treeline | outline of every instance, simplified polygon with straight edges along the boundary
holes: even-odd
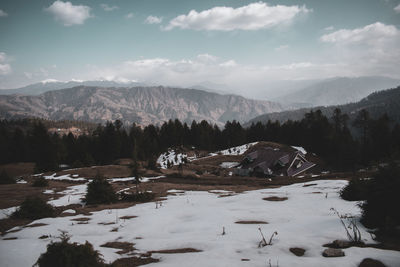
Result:
[[[35,123],[28,131],[23,131],[17,127],[10,127],[13,122],[5,121],[0,121],[0,151],[0,163],[23,162],[35,161],[38,171],[57,169],[60,164],[67,164],[74,167],[87,166],[95,164],[109,164],[119,158],[125,158],[136,157],[140,160],[153,162],[158,155],[170,147],[194,147],[199,150],[218,150],[255,141],[269,141],[302,146],[320,156],[333,168],[339,170],[349,170],[383,160],[400,157],[400,125],[396,123],[393,127],[388,116],[384,115],[377,119],[371,119],[368,113],[364,110],[360,111],[354,123],[360,138],[355,138],[349,130],[348,119],[347,115],[336,109],[332,117],[327,119],[319,110],[306,113],[303,119],[299,121],[288,121],[282,124],[278,122],[259,123],[253,124],[248,128],[243,128],[240,123],[235,121],[226,123],[223,129],[204,121],[199,123],[194,121],[189,125],[178,120],[165,122],[161,127],[152,125],[142,128],[134,124],[130,126],[125,126],[118,120],[113,123],[110,122],[103,126],[99,124],[96,129],[89,134],[75,137],[71,134],[63,136],[48,133],[46,127],[40,122]]]

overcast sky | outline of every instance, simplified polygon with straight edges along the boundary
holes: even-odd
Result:
[[[44,80],[53,79],[64,81],[71,80],[93,80],[104,79],[124,82],[130,80],[167,85],[190,86],[206,82],[225,85],[234,92],[242,92],[254,88],[268,90],[266,85],[274,80],[318,79],[339,76],[379,75],[400,78],[400,0],[320,0],[288,1],[272,0],[268,1],[168,0],[83,0],[66,1],[28,0],[1,0],[0,8],[0,88],[13,88]]]

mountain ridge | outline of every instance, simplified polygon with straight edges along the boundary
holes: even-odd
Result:
[[[350,120],[354,120],[360,110],[364,109],[368,111],[373,119],[386,113],[392,121],[400,123],[400,85],[399,87],[378,91],[371,94],[357,102],[342,105],[322,106],[285,111],[279,112],[275,112],[258,116],[250,120],[244,124],[245,128],[249,126],[253,123],[260,122],[265,123],[269,120],[274,121],[278,121],[282,123],[288,120],[292,120],[294,121],[303,119],[305,113],[320,109],[324,115],[328,117],[331,117],[335,108],[340,108],[342,112],[349,115]]]
[[[195,89],[184,89],[159,86],[155,87],[113,87],[109,88],[99,87],[78,86],[72,88],[50,91],[36,96],[18,95],[0,95],[0,117],[4,119],[20,118],[32,116],[56,120],[86,120],[92,122],[99,122],[112,121],[118,119],[127,123],[133,122],[144,125],[161,123],[170,119],[179,119],[186,122],[206,120],[221,125],[230,120],[236,120],[240,122],[244,122],[255,116],[268,112],[281,111],[282,108],[280,104],[268,101],[247,99],[241,96],[233,95],[222,95]]]

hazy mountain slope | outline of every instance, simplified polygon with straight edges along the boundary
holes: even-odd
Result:
[[[311,110],[320,109],[324,115],[331,117],[335,108],[340,108],[343,113],[347,113],[352,121],[360,110],[365,109],[370,113],[371,117],[375,118],[385,113],[388,114],[392,121],[400,123],[400,86],[396,88],[380,91],[372,94],[358,102],[349,104],[325,107],[306,108],[289,111],[278,112],[266,114],[256,117],[245,124],[245,126],[249,126],[253,123],[260,121],[265,123],[269,120],[273,121],[277,120],[281,122],[289,120],[300,120],[305,116],[303,115]]]
[[[156,124],[171,119],[177,118],[186,122],[206,120],[221,125],[228,120],[236,120],[243,122],[261,114],[269,112],[281,111],[282,107],[275,102],[251,100],[235,95],[223,95],[192,89],[182,89],[162,87],[105,88],[80,86],[72,88],[47,92],[38,96],[6,95],[0,97],[0,118],[15,118],[33,116],[57,120],[65,119],[76,120],[83,120],[95,122],[102,122],[119,119],[127,123],[136,122],[144,125],[152,123]]]
[[[113,81],[69,81],[67,82],[53,81],[45,81],[29,85],[24,87],[13,89],[0,89],[0,95],[18,94],[29,95],[38,95],[50,91],[63,89],[70,88],[78,86],[85,86],[108,87],[125,87],[142,86],[146,86],[141,83],[132,82],[128,83],[120,83]]]
[[[321,81],[304,88],[275,99],[275,100],[284,104],[285,105],[296,103],[312,107],[315,106],[321,106],[338,105],[350,103],[358,101],[372,93],[383,89],[396,87],[396,86],[400,85],[400,80],[393,79],[385,77],[372,76],[370,77],[346,78],[341,77]]]

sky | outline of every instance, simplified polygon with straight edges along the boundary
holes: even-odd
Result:
[[[0,89],[15,88],[46,80],[112,80],[120,82],[136,81],[144,83],[186,87],[197,85],[205,85],[228,88],[235,94],[253,90],[268,90],[268,85],[276,81],[321,79],[339,76],[353,77],[375,75],[400,78],[400,0],[306,0],[302,1],[288,0],[253,1],[191,0],[75,0],[71,1],[23,0],[0,0]]]

